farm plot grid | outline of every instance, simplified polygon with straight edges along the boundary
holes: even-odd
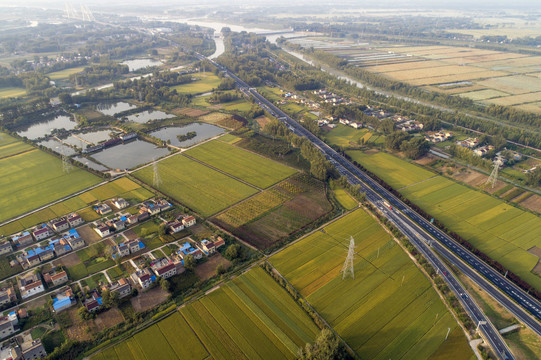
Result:
[[[0,215],[0,222],[31,210],[100,182],[98,177],[82,169],[74,167],[69,174],[63,171],[62,162],[56,157],[36,149],[6,157],[0,159],[0,201],[0,205],[3,210]]]
[[[176,155],[159,162],[156,168],[161,180],[157,186],[158,190],[191,208],[204,216],[209,216],[228,207],[241,200],[258,192],[258,190],[196,161],[181,155]],[[135,177],[148,184],[153,185],[154,173],[153,167],[147,167],[134,173]]]
[[[541,113],[541,80],[538,75],[541,64],[541,57],[530,55],[460,47],[446,46],[394,46],[369,50],[365,49],[344,49],[338,50],[330,48],[324,50],[346,59],[350,62],[365,69],[399,81],[404,81],[414,86],[420,86],[449,94],[454,94],[487,104],[506,105],[533,112]]]
[[[299,348],[314,340],[319,330],[308,316],[278,284],[260,268],[255,268],[200,299],[182,308],[171,316],[137,334],[128,340],[95,355],[93,359],[145,360],[156,359],[188,359],[201,360],[209,358],[218,359],[294,359]]]
[[[262,188],[266,188],[296,173],[295,170],[277,162],[221,141],[214,140],[195,147],[185,152],[185,154],[258,187]]]
[[[402,250],[373,218],[362,210],[357,210],[342,218],[271,257],[270,261],[358,354],[361,358],[378,359],[427,359],[437,355],[444,342],[447,329],[459,329],[458,325],[450,315],[427,279]],[[356,254],[354,262],[355,278],[342,279],[341,269],[345,259],[350,235],[355,238]],[[462,333],[455,349],[450,350],[458,356],[472,356],[465,337]]]
[[[541,218],[507,204],[502,201],[472,189],[388,154],[382,153],[369,154],[358,151],[351,151],[347,153],[355,160],[395,188],[425,211],[444,223],[450,230],[455,232],[492,258],[508,268],[537,289],[541,289],[541,274],[532,272],[540,258],[527,251],[535,246],[541,247]]]

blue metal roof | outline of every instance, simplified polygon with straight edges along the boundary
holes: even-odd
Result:
[[[58,310],[71,305],[71,300],[69,297],[65,297],[60,299],[56,298],[53,299],[53,306],[54,310]]]

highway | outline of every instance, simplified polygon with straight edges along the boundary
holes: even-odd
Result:
[[[362,189],[367,195],[367,199],[387,215],[390,221],[408,237],[412,242],[427,258],[453,289],[469,314],[476,323],[480,324],[479,329],[501,359],[512,359],[513,357],[502,338],[475,303],[467,294],[463,287],[432,250],[436,250],[452,264],[482,288],[532,330],[541,336],[541,324],[534,318],[541,319],[541,304],[507,279],[418,214],[363,172],[314,135],[299,124],[232,73],[217,63],[213,62],[219,69],[225,72],[236,81],[240,90],[256,99],[260,106],[285,123],[289,129],[299,136],[305,137],[324,153],[328,160],[336,166],[340,174],[346,176],[351,183],[360,184]],[[384,205],[385,200],[394,208],[391,210]]]

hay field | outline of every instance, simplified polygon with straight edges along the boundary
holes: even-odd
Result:
[[[356,352],[361,359],[427,359],[439,356],[448,327],[456,334],[457,342],[452,350],[446,349],[448,356],[462,359],[472,357],[466,338],[431,286],[429,281],[404,252],[374,219],[362,210],[357,210],[325,227],[324,232],[318,231],[271,257],[270,261]],[[340,272],[346,255],[349,236],[354,236],[356,255],[354,261],[355,279],[349,278],[343,279]]]

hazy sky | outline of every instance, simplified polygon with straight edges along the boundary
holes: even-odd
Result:
[[[155,2],[150,2],[146,0],[69,0],[74,6],[83,3],[89,6],[104,7],[113,6],[148,5],[150,4],[161,7],[168,6],[176,7],[184,5],[242,5],[246,6],[261,5],[265,6],[280,5],[294,5],[309,4],[328,5],[333,8],[342,4],[364,6],[372,8],[378,7],[385,8],[442,8],[463,9],[494,8],[515,9],[520,8],[521,10],[528,9],[538,12],[540,8],[540,0],[534,0],[426,0],[343,0],[339,2],[331,0],[216,0],[159,0]],[[65,6],[65,0],[0,0],[0,5],[13,6],[27,6],[25,5],[61,8]]]

